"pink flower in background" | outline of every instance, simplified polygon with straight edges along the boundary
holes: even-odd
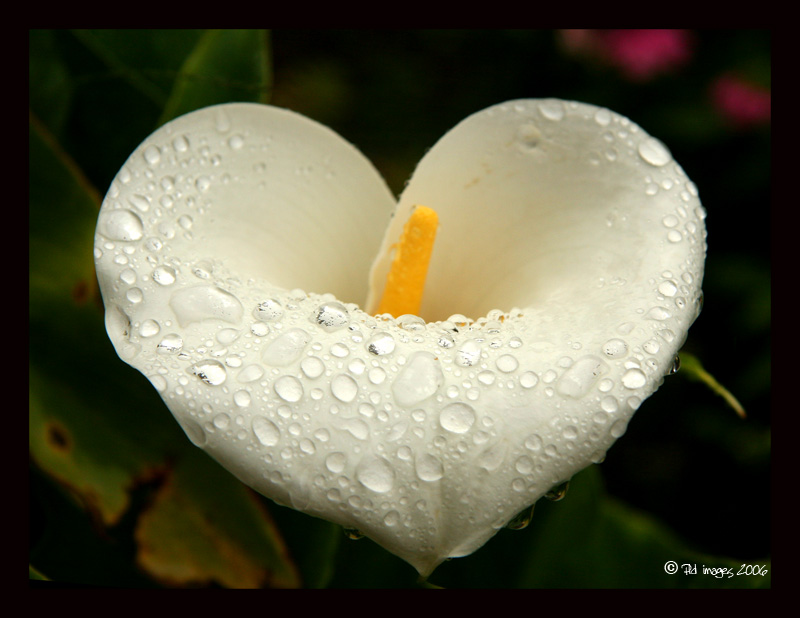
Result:
[[[758,86],[733,75],[722,75],[711,86],[711,97],[713,104],[719,113],[730,123],[742,128],[769,123],[771,118],[771,92],[766,88]]]
[[[616,29],[610,30],[571,29],[562,31],[563,40],[571,51],[588,55],[598,58],[620,70],[628,80],[641,82],[649,80],[658,75],[676,70],[686,64],[692,56],[692,39],[690,31],[678,29]]]

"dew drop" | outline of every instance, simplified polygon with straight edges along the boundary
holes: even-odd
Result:
[[[255,416],[252,421],[252,428],[253,432],[260,443],[265,446],[275,446],[280,440],[280,430],[272,421],[262,416]]]
[[[396,378],[392,386],[392,391],[397,402],[402,406],[411,406],[420,403],[437,392],[444,379],[442,370],[436,358],[428,352],[417,352],[410,359]]]
[[[562,395],[573,398],[580,398],[587,394],[601,375],[605,374],[609,369],[607,364],[599,358],[594,356],[585,356],[573,363],[564,373],[558,381],[556,385],[556,390]]]
[[[566,495],[568,491],[569,487],[569,481],[566,481],[552,488],[545,494],[545,498],[552,501],[559,501],[563,499]]]
[[[390,491],[394,485],[395,477],[395,473],[388,461],[381,457],[373,456],[367,456],[359,464],[356,470],[356,479],[364,486],[374,492],[379,493],[385,493]]]
[[[313,321],[327,332],[331,332],[346,327],[350,320],[349,315],[345,306],[337,302],[331,302],[322,305],[317,308],[314,314]]]
[[[160,332],[160,326],[158,322],[152,319],[144,320],[140,326],[139,331],[140,336],[146,338],[154,336]]]
[[[612,358],[620,358],[625,356],[629,350],[626,342],[620,339],[615,338],[607,341],[602,348],[604,354]]]
[[[344,471],[347,461],[347,456],[340,452],[333,452],[325,460],[325,465],[329,471],[335,474],[339,474]]]
[[[469,340],[462,345],[457,351],[455,357],[455,361],[458,365],[465,366],[472,366],[479,362],[481,354],[481,348],[479,343],[474,340]]]
[[[165,336],[157,346],[157,351],[160,353],[176,353],[182,349],[183,345],[183,339],[177,334],[173,333]]]
[[[611,436],[616,439],[620,438],[626,432],[627,426],[627,420],[620,419],[613,423],[609,431]]]
[[[672,160],[672,156],[666,147],[659,141],[652,137],[645,140],[639,144],[638,149],[639,154],[643,160],[651,165],[658,167],[664,166]]]
[[[288,402],[293,403],[299,401],[303,396],[304,392],[302,384],[298,379],[293,376],[287,375],[281,377],[275,381],[274,388],[276,394],[282,399]]]
[[[264,368],[257,364],[250,364],[239,372],[237,378],[240,383],[249,383],[260,379],[264,373]]]
[[[473,408],[467,404],[458,402],[450,404],[442,409],[440,413],[439,420],[442,427],[448,431],[459,434],[468,432],[476,420],[475,412]]]
[[[391,527],[397,525],[400,521],[400,515],[397,511],[393,510],[387,513],[384,517],[383,521],[386,526]]]
[[[100,230],[102,234],[113,240],[126,242],[140,240],[143,236],[143,224],[138,215],[129,210],[113,210],[111,211],[105,211],[101,218],[100,226]]]
[[[344,536],[350,540],[356,541],[364,538],[365,535],[362,532],[355,528],[349,527],[343,527],[343,532]]]
[[[608,109],[602,108],[596,111],[594,117],[595,121],[601,126],[607,126],[610,124],[612,117],[611,113]]]
[[[376,334],[367,341],[366,345],[368,352],[374,355],[386,355],[392,353],[394,350],[396,345],[395,341],[391,335],[384,332]]]
[[[623,386],[629,389],[635,389],[643,387],[647,382],[646,376],[640,369],[632,368],[625,373],[621,379]]]
[[[147,164],[152,165],[156,165],[160,161],[161,157],[161,152],[159,148],[154,145],[149,145],[144,151],[143,156]]]
[[[272,299],[268,299],[258,304],[254,312],[254,316],[261,321],[268,322],[278,320],[284,313],[282,305],[276,300]]]
[[[274,366],[287,366],[295,362],[299,359],[310,340],[309,334],[301,329],[290,329],[278,337],[269,344],[264,351],[262,357],[267,364]]]
[[[540,103],[539,108],[543,116],[548,119],[554,121],[560,121],[564,116],[565,111],[561,101],[551,100]]]
[[[442,462],[434,456],[429,454],[426,454],[416,458],[416,472],[418,477],[423,481],[432,482],[440,480],[444,475],[444,470]]]
[[[506,528],[513,530],[521,530],[526,528],[532,520],[534,511],[535,504],[523,510],[510,520],[508,524],[506,524]]]
[[[528,475],[533,471],[534,467],[533,461],[530,457],[524,456],[519,457],[515,463],[515,467],[518,473]]]
[[[245,390],[239,390],[234,394],[233,399],[235,404],[240,407],[248,407],[251,403],[251,396],[249,392]]]
[[[507,354],[499,357],[496,361],[496,365],[498,369],[502,372],[506,373],[510,373],[514,371],[518,368],[519,364],[516,358],[511,355]]]
[[[178,289],[172,296],[169,302],[170,307],[176,315],[180,325],[184,327],[191,323],[212,319],[218,319],[233,324],[238,324],[242,319],[244,311],[242,304],[235,296],[215,286],[201,286]]]
[[[520,376],[520,384],[522,387],[527,389],[532,388],[538,383],[539,379],[537,375],[533,371],[529,371],[524,373]]]
[[[152,274],[152,279],[161,286],[168,286],[174,284],[176,280],[176,271],[172,268],[168,266],[160,266],[155,268]]]
[[[348,375],[344,374],[339,374],[331,381],[331,392],[337,399],[345,403],[353,401],[358,393],[358,386],[354,379]]]
[[[543,446],[543,442],[541,438],[538,434],[532,434],[527,437],[524,443],[525,447],[529,450],[536,452],[540,451]]]
[[[325,370],[325,367],[323,361],[317,357],[312,356],[306,358],[301,361],[301,369],[307,377],[313,379],[317,378],[323,374]]]
[[[212,386],[217,386],[222,384],[227,379],[227,373],[223,365],[217,361],[212,359],[207,359],[191,367],[192,373],[206,383]]]

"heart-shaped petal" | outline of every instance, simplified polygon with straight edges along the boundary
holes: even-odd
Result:
[[[695,189],[664,146],[627,119],[590,105],[545,100],[510,102],[473,115],[448,133],[422,160],[389,223],[394,200],[365,157],[329,130],[293,113],[266,106],[233,104],[193,112],[160,128],[135,151],[112,184],[99,217],[95,252],[108,332],[120,356],[149,377],[190,439],[249,485],[278,502],[361,531],[427,575],[444,559],[472,553],[524,508],[592,462],[600,461],[640,404],[661,383],[698,312],[705,248],[704,214]],[[372,284],[365,307],[376,308],[401,228],[416,203],[438,211],[439,228],[420,316],[373,316],[359,308]]]

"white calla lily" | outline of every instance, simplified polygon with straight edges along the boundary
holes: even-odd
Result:
[[[638,407],[661,383],[699,310],[705,250],[704,214],[695,188],[664,146],[629,120],[600,107],[556,100],[519,100],[492,107],[463,120],[425,155],[398,203],[364,156],[330,130],[292,112],[252,103],[223,105],[192,112],[161,127],[132,154],[110,187],[98,219],[95,255],[108,332],[121,358],[148,377],[190,439],[247,484],[275,501],[358,530],[427,575],[446,558],[469,555],[539,497],[605,455]],[[386,281],[392,251],[413,208],[420,203],[437,211],[440,221],[419,316],[372,316]]]

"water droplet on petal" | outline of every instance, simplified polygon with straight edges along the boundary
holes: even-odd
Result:
[[[552,488],[544,495],[548,500],[555,501],[559,501],[563,499],[566,495],[569,487],[569,481],[566,481]]]
[[[293,376],[288,375],[282,377],[275,381],[274,388],[276,394],[284,400],[291,403],[299,401],[303,396],[304,392],[302,384],[298,379]]]
[[[277,300],[269,299],[258,304],[258,305],[254,311],[254,316],[258,319],[265,322],[273,321],[279,319],[283,314],[283,307]]]
[[[280,430],[272,421],[262,416],[255,416],[252,421],[252,429],[256,437],[261,444],[265,446],[275,446],[280,440]]]
[[[354,379],[348,375],[340,374],[335,377],[331,383],[331,391],[334,396],[341,401],[347,403],[353,401],[358,393],[358,386]]]
[[[129,210],[112,210],[103,212],[100,221],[99,230],[104,235],[113,240],[122,241],[126,242],[140,240],[143,236],[143,224],[138,215]]]
[[[339,474],[344,471],[347,462],[347,458],[342,452],[334,452],[327,457],[325,461],[326,466],[329,471],[335,474]]]
[[[223,365],[217,361],[212,359],[207,359],[191,367],[192,372],[205,383],[214,386],[221,385],[227,379],[227,373]]]
[[[669,151],[661,142],[652,137],[645,140],[639,144],[638,149],[639,154],[643,160],[651,165],[658,167],[663,166],[671,161],[672,157]]]
[[[509,522],[505,527],[512,530],[521,530],[526,528],[530,523],[532,519],[535,505],[532,505],[519,513],[513,518]]]
[[[398,403],[402,406],[411,406],[420,403],[437,392],[443,381],[443,375],[442,370],[437,360],[432,354],[425,352],[418,352],[412,356],[396,378],[392,386],[392,391]]]
[[[394,350],[396,345],[395,341],[391,335],[384,332],[376,334],[370,338],[366,345],[368,352],[374,355],[386,355],[392,353]]]
[[[434,456],[429,454],[425,454],[416,459],[416,472],[418,477],[422,480],[428,482],[432,482],[440,480],[444,475],[444,470],[442,462]]]
[[[475,411],[470,405],[458,402],[450,404],[442,409],[439,419],[441,426],[448,431],[455,433],[466,433],[472,426],[476,419]]]
[[[271,342],[264,351],[262,358],[267,364],[275,366],[287,366],[295,362],[299,359],[310,340],[309,334],[301,329],[290,329]]]
[[[627,371],[623,376],[621,381],[624,386],[629,389],[635,389],[643,387],[646,383],[647,379],[645,374],[640,369],[632,368]]]
[[[331,332],[347,326],[350,320],[348,312],[343,304],[336,302],[329,302],[318,307],[314,314],[313,321],[326,331]]]
[[[580,398],[587,394],[599,377],[608,371],[608,366],[604,361],[597,357],[591,356],[585,356],[572,364],[564,373],[558,381],[556,388],[559,393],[565,396],[576,398]]]
[[[395,477],[395,473],[388,461],[381,457],[375,456],[366,456],[359,464],[356,470],[356,479],[369,490],[378,493],[385,493],[390,491],[394,485]]]
[[[152,279],[161,286],[168,286],[174,284],[177,276],[175,269],[168,266],[160,266],[155,268],[152,274]]]
[[[165,336],[157,346],[157,351],[161,353],[176,353],[182,349],[183,345],[183,339],[177,334],[173,333]]]
[[[176,315],[181,326],[184,327],[191,323],[211,319],[218,319],[229,323],[236,324],[240,322],[243,316],[244,309],[240,301],[233,295],[215,286],[196,286],[177,290],[170,299],[169,304]]]

